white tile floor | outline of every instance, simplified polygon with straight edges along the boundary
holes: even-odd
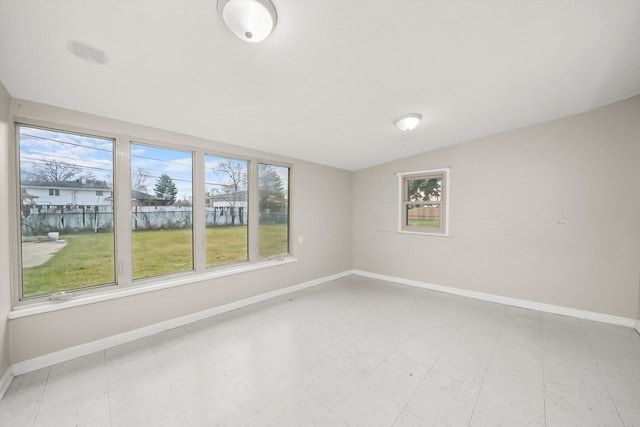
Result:
[[[0,426],[25,426],[340,426],[640,426],[640,335],[631,329],[519,309],[354,276],[259,304],[15,378],[0,405]]]

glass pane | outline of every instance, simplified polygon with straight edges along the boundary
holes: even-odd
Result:
[[[113,150],[114,144],[112,140],[51,130],[19,126],[20,157],[22,264],[22,295],[26,298],[93,286],[115,283],[113,204]]]
[[[423,179],[407,179],[407,183],[406,190],[407,188],[406,201],[441,201],[441,191],[442,177],[433,177],[435,178]]]
[[[193,270],[192,187],[192,153],[149,146],[132,144],[131,149],[132,242],[133,266],[133,278],[137,279],[184,271]]]
[[[247,230],[248,218],[248,200],[247,177],[248,165],[247,161],[224,158],[211,155],[206,155],[205,160],[205,192],[206,248],[206,263],[207,267],[248,260]]]
[[[270,257],[289,253],[289,199],[289,168],[261,163],[259,167],[259,238],[258,253],[260,257]]]
[[[441,224],[440,219],[440,204],[408,204],[406,206],[405,225],[412,227],[429,227],[440,228]]]

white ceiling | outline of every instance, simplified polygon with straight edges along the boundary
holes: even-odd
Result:
[[[31,100],[353,170],[464,141],[596,108],[640,93],[640,0],[273,0],[278,13],[278,26],[269,38],[257,44],[244,43],[227,30],[216,13],[216,0],[142,1],[138,0],[70,1],[0,0],[0,79],[14,97]],[[68,40],[78,40],[103,50],[110,59],[105,66],[81,61],[65,49]],[[424,121],[413,132],[400,132],[392,123],[398,114],[421,112]]]

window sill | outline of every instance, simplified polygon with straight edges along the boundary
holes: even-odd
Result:
[[[8,315],[8,320],[16,319],[95,303],[146,293],[179,286],[187,285],[206,280],[219,278],[231,275],[263,269],[286,264],[296,262],[298,258],[292,257],[288,257],[281,260],[271,260],[233,267],[226,269],[205,272],[205,273],[177,278],[173,278],[152,284],[140,285],[133,285],[125,288],[86,295],[80,295],[67,300],[50,301],[15,307]]]
[[[441,233],[429,233],[421,232],[401,231],[394,231],[397,233],[402,234],[421,235],[429,236],[448,237],[452,237],[452,235],[451,234]]]

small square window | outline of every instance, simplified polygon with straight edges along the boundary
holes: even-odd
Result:
[[[400,227],[401,231],[435,234],[448,234],[447,218],[448,210],[448,168],[436,170],[405,173],[399,174],[401,192]]]
[[[103,196],[103,191],[98,191],[100,190],[96,191],[96,196]]]
[[[60,194],[60,190],[58,189],[49,189],[49,195],[52,196],[59,196]]]

